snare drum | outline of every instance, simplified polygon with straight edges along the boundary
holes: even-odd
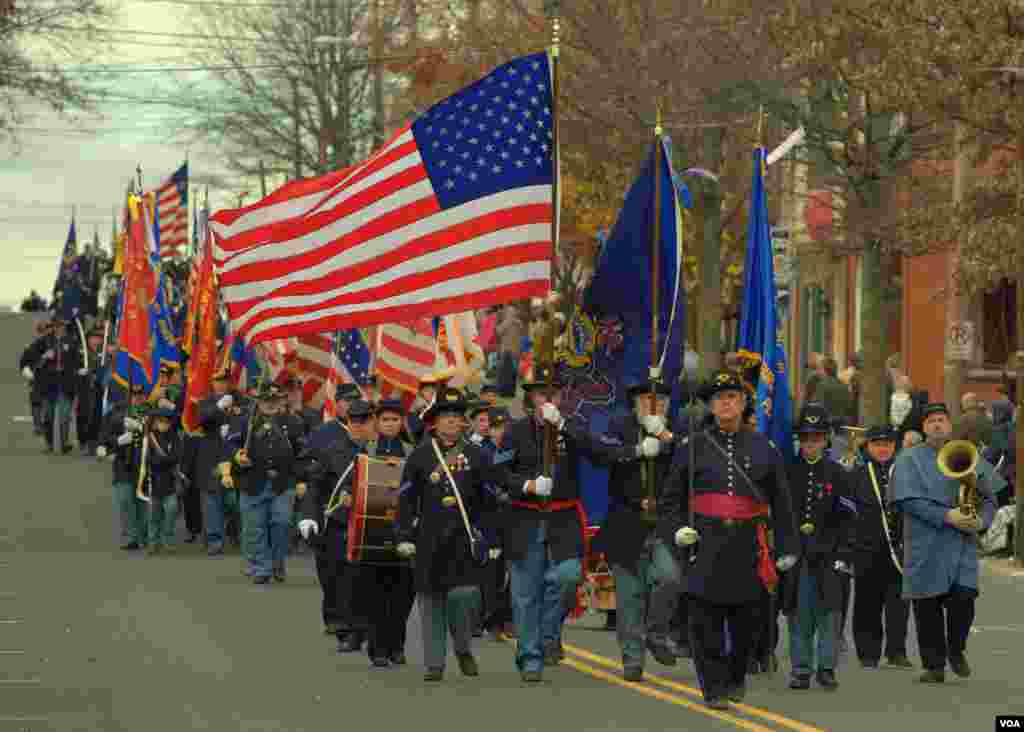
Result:
[[[398,507],[399,488],[405,461],[394,458],[379,459],[359,454],[354,470],[352,498],[347,531],[347,560],[354,563],[382,563],[393,564],[401,562],[395,551],[395,523]]]

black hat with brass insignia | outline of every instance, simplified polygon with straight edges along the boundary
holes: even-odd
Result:
[[[381,399],[377,406],[377,414],[380,415],[386,412],[396,414],[400,416],[405,416],[405,411],[401,399]]]
[[[562,388],[565,384],[557,369],[545,364],[535,366],[532,381],[525,382],[521,385],[524,391],[550,387],[556,389]]]
[[[458,389],[451,387],[445,387],[440,392],[434,402],[424,413],[422,417],[423,421],[429,421],[442,414],[454,414],[464,415],[468,406],[462,394]]]
[[[626,388],[627,396],[631,399],[638,395],[651,393],[652,389],[657,394],[663,396],[671,396],[673,390],[672,384],[660,382],[641,381],[633,383]]]
[[[499,427],[507,423],[509,419],[509,411],[504,407],[491,407],[488,411],[489,422],[491,427]]]
[[[866,431],[864,435],[865,442],[880,441],[896,441],[898,437],[898,431],[892,426],[888,424],[882,424],[873,426]]]
[[[269,401],[286,398],[286,393],[282,387],[277,384],[271,382],[265,383],[260,387],[255,396],[258,400],[265,401]]]
[[[831,421],[823,404],[817,403],[809,403],[804,408],[801,413],[798,421],[794,428],[795,434],[806,434],[817,433],[826,434],[831,432]]]
[[[344,382],[337,385],[335,395],[335,400],[344,400],[348,401],[360,399],[362,398],[362,392],[356,384],[349,382]]]
[[[361,399],[356,399],[350,405],[347,416],[351,420],[367,420],[375,415],[374,406],[368,401]]]
[[[700,398],[705,401],[710,401],[716,394],[726,391],[736,391],[742,393],[747,393],[744,384],[737,374],[731,370],[723,369],[714,373],[702,387],[699,394]]]

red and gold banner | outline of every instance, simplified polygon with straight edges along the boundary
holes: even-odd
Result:
[[[208,234],[204,247],[205,251],[197,273],[195,290],[191,293],[194,312],[191,352],[187,368],[187,389],[182,421],[185,430],[190,434],[200,433],[198,414],[199,402],[208,395],[213,375],[218,366],[217,341],[217,290]]]
[[[150,324],[150,307],[157,297],[157,275],[152,266],[149,253],[150,238],[147,234],[147,227],[151,225],[151,219],[144,208],[144,199],[134,196],[129,199],[130,223],[125,239],[124,256],[124,297],[122,315],[119,331],[118,348],[140,365],[151,383],[156,379],[153,373],[153,357],[154,345]]]

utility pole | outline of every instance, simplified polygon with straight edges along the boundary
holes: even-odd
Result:
[[[383,29],[380,6],[380,0],[373,0],[372,8],[374,31],[373,54],[373,94],[374,134],[373,145],[375,149],[383,145],[385,141],[384,136],[384,103],[383,76],[384,72],[383,61],[384,54],[383,45]]]
[[[293,101],[294,143],[294,179],[299,181],[302,177],[302,165],[301,161],[302,155],[301,132],[301,109],[298,80],[294,78],[292,79]]]
[[[947,349],[944,366],[944,399],[955,421],[960,415],[960,405],[965,376],[966,365],[963,361],[949,358],[951,354]],[[948,338],[954,323],[963,321],[966,310],[964,299],[956,292],[955,273],[959,266],[960,250],[963,242],[957,241],[954,246],[949,271],[946,328],[944,343]],[[965,156],[964,149],[964,134],[962,124],[955,121],[954,134],[953,203],[955,207],[961,204],[964,192]]]
[[[721,366],[722,330],[721,255],[721,193],[718,181],[703,177],[700,182],[702,221],[702,247],[700,259],[700,330],[694,348],[701,354],[700,363],[702,379]],[[717,177],[722,166],[722,144],[725,128],[715,126],[703,129],[704,161],[705,167]]]
[[[1016,483],[1015,487],[1016,507],[1014,553],[1018,566],[1024,566],[1024,471],[1020,470],[1024,462],[1024,379],[1024,126],[1018,126],[1016,143],[1017,151],[1017,266],[1016,289],[1017,328],[1016,339],[1017,343],[1016,364],[1016,404],[1017,408],[1016,425]],[[1023,80],[1018,76],[1017,81]]]

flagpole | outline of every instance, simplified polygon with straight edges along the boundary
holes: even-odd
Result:
[[[661,178],[662,148],[661,144],[662,126],[660,103],[656,112],[654,166],[654,192],[650,274],[651,278],[651,345],[650,378],[652,415],[656,399],[656,382],[660,380],[660,374],[658,353],[659,331],[659,294],[661,219]]]
[[[551,257],[550,269],[553,274],[559,234],[559,134],[558,116],[560,35],[560,0],[550,0],[546,8],[551,18],[551,38],[550,61],[551,69],[552,145],[552,188]],[[546,329],[543,342],[535,345],[537,356],[536,369],[546,360],[548,367],[545,386],[549,394],[553,386],[555,321],[552,317]],[[552,424],[544,422],[544,452],[543,457],[544,475],[553,478],[556,446],[556,430]],[[549,300],[553,288],[549,285]]]

